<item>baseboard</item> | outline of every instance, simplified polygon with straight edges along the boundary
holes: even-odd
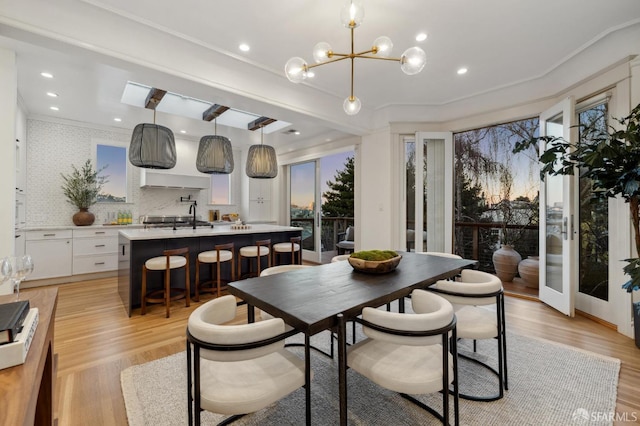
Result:
[[[98,279],[116,277],[118,276],[118,270],[102,272],[97,273],[83,274],[76,275],[36,280],[23,281],[20,286],[21,289],[31,288],[69,283]]]

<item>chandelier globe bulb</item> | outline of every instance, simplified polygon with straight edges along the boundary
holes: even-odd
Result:
[[[362,22],[364,18],[364,9],[361,1],[357,0],[347,0],[343,6],[341,10],[340,18],[343,25],[347,28],[357,28]]]
[[[379,57],[385,58],[390,56],[393,46],[393,44],[390,38],[386,36],[380,36],[374,40],[373,44],[373,48],[375,51],[375,55]]]
[[[345,99],[345,100],[343,104],[343,108],[346,114],[351,115],[357,115],[361,108],[361,101],[355,96],[350,96]]]
[[[321,63],[326,61],[329,59],[332,52],[332,48],[330,44],[326,42],[319,42],[314,46],[313,51],[313,56],[316,63]]]
[[[401,68],[404,73],[408,75],[414,75],[420,72],[424,67],[426,63],[426,54],[421,48],[417,47],[411,47],[405,51],[402,55],[400,59]]]
[[[295,83],[299,83],[307,78],[307,69],[308,65],[306,61],[299,57],[293,57],[289,59],[285,65],[285,73],[289,81]]]

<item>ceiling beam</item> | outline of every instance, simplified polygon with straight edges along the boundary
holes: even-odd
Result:
[[[260,117],[248,124],[248,130],[249,130],[253,131],[266,126],[278,120],[267,117],[262,116],[264,117]]]
[[[214,104],[209,108],[203,112],[202,119],[206,121],[211,121],[219,116],[225,112],[229,109],[229,107],[220,105],[218,104]]]
[[[145,108],[151,109],[155,110],[158,105],[166,93],[165,90],[155,88],[151,88],[147,97],[145,101]]]

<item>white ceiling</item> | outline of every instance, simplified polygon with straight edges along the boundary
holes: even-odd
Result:
[[[381,116],[388,121],[442,121],[549,97],[626,57],[640,53],[640,0],[496,0],[364,1],[365,17],[362,25],[355,30],[355,51],[368,50],[374,38],[384,34],[394,41],[393,56],[398,56],[407,48],[417,44],[427,53],[427,65],[419,75],[405,76],[395,62],[356,60],[355,93],[364,104],[359,116],[349,117],[342,110],[342,102],[349,93],[349,61],[317,67],[313,79],[297,86],[284,77],[284,65],[291,56],[299,56],[312,63],[312,48],[318,41],[328,41],[337,52],[349,53],[349,31],[340,25],[341,0],[236,0],[227,2],[192,0],[68,0],[52,2],[0,0],[0,46],[17,51],[18,91],[30,116],[49,116],[130,130],[138,123],[152,121],[151,111],[120,102],[127,80],[288,122],[292,125],[265,137],[265,141],[283,149],[321,143],[350,135],[361,135],[383,126]],[[157,122],[195,138],[212,131],[212,123],[161,113]],[[218,125],[218,133],[230,136],[235,144],[255,141],[258,136]],[[56,77],[47,81],[38,75],[47,69]],[[414,41],[419,31],[429,34],[425,42]],[[252,49],[245,53],[238,50],[239,43],[247,43]],[[460,66],[470,69],[465,76],[455,74]],[[47,98],[47,90],[59,93],[58,99]],[[299,136],[283,133],[292,128],[301,131]],[[61,109],[55,113],[48,108],[54,104]]]

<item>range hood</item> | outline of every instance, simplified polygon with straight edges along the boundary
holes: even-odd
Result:
[[[161,171],[157,171],[152,169],[140,169],[140,188],[171,188],[194,189],[200,190],[209,188],[209,176],[197,176],[182,174],[174,174]]]

